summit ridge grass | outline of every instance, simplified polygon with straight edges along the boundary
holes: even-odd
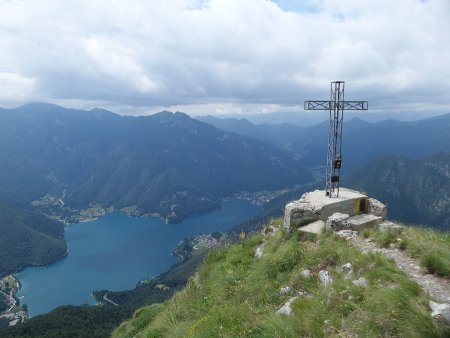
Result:
[[[272,236],[259,234],[246,238],[237,244],[211,250],[197,274],[191,279],[185,289],[163,304],[155,304],[137,311],[133,319],[123,324],[114,332],[113,337],[297,337],[301,336],[320,337],[326,336],[403,337],[446,337],[450,333],[434,322],[428,310],[428,297],[422,293],[420,287],[411,280],[390,261],[378,254],[363,254],[351,244],[328,231],[316,238],[297,231],[287,235],[280,230]],[[305,294],[292,302],[292,312],[290,316],[277,315],[276,311],[290,298],[298,295],[299,290]],[[317,277],[320,270],[328,270],[334,281],[330,286],[324,286]],[[259,260],[255,256],[255,249],[264,242],[264,255]],[[342,272],[341,266],[347,263],[352,263],[352,273]],[[367,286],[354,285],[353,281],[363,277],[367,280]],[[281,294],[280,287],[290,286],[292,290],[289,294]],[[310,269],[310,277],[304,278],[300,272],[304,269]],[[281,219],[271,222],[281,227]]]

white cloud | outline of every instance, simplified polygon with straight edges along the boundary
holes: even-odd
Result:
[[[0,100],[5,103],[6,106],[13,105],[24,101],[25,100],[29,100],[35,98],[35,83],[34,79],[24,77],[14,73],[4,72],[0,72]]]
[[[347,98],[370,99],[372,108],[379,110],[450,110],[450,20],[450,2],[446,0],[383,0],[373,1],[351,0],[311,0],[279,1],[279,6],[274,2],[263,0],[174,0],[96,1],[80,0],[0,1],[0,75],[0,105],[30,101],[67,102],[80,107],[88,107],[103,103],[105,107],[127,113],[153,111],[162,107],[175,110],[179,108],[190,113],[224,111],[269,111],[298,109],[305,99],[327,98],[329,82],[335,80],[347,80]]]

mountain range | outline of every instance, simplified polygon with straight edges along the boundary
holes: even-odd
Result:
[[[344,123],[343,130],[343,163],[342,172],[350,172],[379,157],[390,155],[400,155],[415,159],[429,156],[440,151],[450,151],[450,114],[414,121],[406,121],[386,120],[381,122],[373,123],[356,118]],[[286,123],[280,124],[255,124],[245,119],[238,119],[232,118],[224,119],[209,116],[205,117],[198,117],[201,121],[209,123],[223,130],[251,137],[274,144],[283,149],[290,152],[292,157],[299,160],[306,167],[323,166],[326,161],[328,127],[328,123],[324,122],[317,125],[306,127]]]
[[[154,115],[137,117],[121,116],[105,110],[79,111],[46,104],[30,104],[14,109],[1,109],[0,114],[0,159],[3,164],[0,169],[0,195],[3,200],[25,206],[46,194],[59,197],[67,210],[85,208],[94,201],[106,207],[122,208],[132,206],[137,210],[137,214],[158,213],[169,221],[177,221],[187,216],[219,207],[221,198],[243,191],[273,190],[311,181],[311,175],[285,151],[269,143],[252,138],[223,131],[181,113],[162,112]]]

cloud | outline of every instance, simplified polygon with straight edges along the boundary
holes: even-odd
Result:
[[[301,109],[304,99],[327,99],[329,81],[345,79],[348,99],[369,99],[374,110],[450,110],[450,20],[450,3],[446,0],[387,0],[371,1],[349,0],[296,0],[292,1],[240,0],[140,0],[132,1],[42,0],[33,2],[15,1],[0,1],[0,82],[0,105],[17,104],[33,101],[62,102],[81,107],[99,105],[126,113],[148,113],[164,107],[171,109],[179,107],[188,112],[222,112],[228,108],[234,111],[269,111]]]

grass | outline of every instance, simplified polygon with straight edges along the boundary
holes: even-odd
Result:
[[[447,333],[431,319],[427,305],[428,298],[422,294],[419,286],[412,281],[391,262],[378,254],[364,254],[345,241],[328,232],[313,241],[296,231],[288,235],[279,230],[275,236],[254,235],[237,244],[212,250],[196,275],[191,279],[186,288],[164,304],[145,308],[136,314],[134,319],[124,324],[114,332],[114,337],[133,337],[140,331],[139,337],[289,337],[354,336],[375,337],[384,336],[407,337],[444,337]],[[291,316],[276,316],[276,311],[291,297],[300,291],[308,295],[300,297],[293,302]],[[328,270],[334,279],[333,285],[325,286],[320,283],[318,276],[320,270]],[[264,255],[259,259],[254,257],[255,250],[264,240],[265,244]],[[361,277],[367,278],[368,287],[355,286],[352,281]],[[342,272],[340,267],[349,261],[352,265],[352,273]],[[284,295],[280,293],[280,287],[290,286],[293,292]],[[304,269],[310,269],[311,277],[305,278],[299,273]]]
[[[372,237],[381,247],[388,247],[392,244],[405,252],[412,257],[418,258],[422,267],[426,268],[428,273],[430,273],[445,277],[450,277],[450,232],[440,232],[430,229],[422,227],[416,227],[404,226],[401,234],[396,230],[388,230],[383,232],[371,230],[364,230],[363,237]]]

